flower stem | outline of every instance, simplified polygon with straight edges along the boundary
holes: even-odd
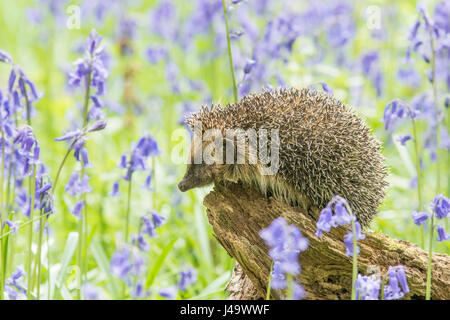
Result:
[[[39,229],[38,246],[37,259],[36,257],[37,263],[37,298],[39,301],[40,297],[40,293],[41,273],[41,250],[43,234],[45,223],[42,213],[42,209],[41,212],[39,223]],[[50,287],[47,289],[50,290]],[[48,247],[48,242],[47,245]]]
[[[86,271],[84,267],[88,265],[85,263],[86,257],[83,257],[83,253],[87,253],[87,238],[88,234],[87,229],[88,225],[87,216],[87,207],[86,194],[83,194],[84,206],[83,210],[81,210],[79,220],[79,237],[77,257],[77,264],[79,268],[81,280],[85,279]],[[90,90],[92,78],[92,61],[91,61],[87,78],[83,112],[83,127],[85,127],[88,123],[89,106]],[[80,299],[81,297],[81,285],[77,291],[77,298]],[[83,177],[85,173],[85,169],[81,169],[81,177]]]
[[[27,92],[26,85],[23,86],[24,91],[24,95],[26,104],[26,117],[27,123],[30,127],[31,125],[31,107]]]
[[[130,176],[128,188],[127,201],[126,219],[125,232],[125,236],[124,241],[126,242],[128,241],[129,227],[130,213],[131,201],[132,183],[132,174],[131,172]]]
[[[83,195],[85,205],[83,209],[84,211],[84,239],[83,258],[83,263],[81,272],[82,280],[86,281],[86,274],[88,266],[87,261],[87,255],[88,235],[88,213],[86,204],[87,202],[86,198],[86,194]]]
[[[427,277],[426,284],[426,300],[430,300],[431,298],[431,279],[432,273],[431,275],[432,261],[432,253],[433,237],[434,231],[433,233],[434,221],[434,213],[432,213],[430,224],[429,246],[428,253]]]
[[[356,290],[355,285],[357,278],[358,271],[357,264],[357,244],[356,221],[356,216],[354,215],[352,210],[348,204],[349,203],[345,203],[346,210],[347,210],[352,217],[353,217],[351,226],[353,235],[353,247],[352,268],[352,285],[351,298],[352,300],[356,300]]]
[[[47,249],[47,281],[48,279],[47,284],[48,289],[47,292],[47,300],[50,300],[51,286],[51,274],[50,265],[51,267],[50,258],[50,244],[49,239],[50,239],[49,235],[49,231],[48,227],[46,231]]]
[[[1,130],[2,155],[2,161],[0,185],[0,235],[1,239],[0,244],[0,300],[3,300],[4,296],[4,283],[2,274],[6,271],[3,268],[4,263],[3,252],[3,229],[4,221],[3,217],[4,207],[4,181],[5,159],[5,145],[4,132],[5,131]]]
[[[3,266],[2,268],[3,262],[3,222],[4,221],[0,220],[0,274],[4,273],[3,272]],[[4,286],[3,277],[0,277],[0,300],[3,300],[4,292]]]
[[[411,120],[412,124],[413,138],[416,161],[417,186],[418,199],[419,203],[418,211],[421,212],[423,209],[422,186],[422,174],[420,164],[419,147],[418,142],[418,138],[416,124],[412,110],[408,108],[409,110]],[[425,249],[425,242],[424,227],[421,227],[421,247]]]
[[[1,281],[3,288],[2,286],[1,290],[4,290],[5,281],[6,277],[7,260],[8,254],[8,245],[10,237],[9,235],[3,240],[2,238],[1,244],[3,248],[2,249],[2,264],[1,269],[2,271],[0,277],[1,275]],[[5,227],[8,229],[9,229],[9,227]]]
[[[4,132],[2,129],[1,133],[2,153],[2,161],[0,187],[0,221],[3,227],[3,213],[5,208],[4,207],[4,182],[5,162],[5,139]]]
[[[92,66],[90,66],[87,80],[86,87],[84,103],[83,114],[83,127],[85,127],[87,125],[88,121],[89,101],[90,93],[90,89],[92,78]]]
[[[76,260],[80,273],[81,271],[82,265],[82,261],[83,231],[83,223],[82,218],[83,220],[83,215],[82,210],[80,213],[80,215],[78,223],[78,234],[79,232],[78,241],[77,256]],[[77,287],[77,292],[76,299],[79,300],[81,299],[81,287]]]
[[[271,292],[271,286],[272,274],[274,263],[275,262],[272,262],[269,274],[269,278],[267,288],[266,296],[266,300],[270,300]]]
[[[293,291],[294,279],[292,274],[290,273],[286,273],[287,285],[287,299],[289,300],[293,300]]]
[[[39,227],[38,240],[37,253],[35,259],[35,263],[33,275],[33,290],[36,284],[37,288],[37,292],[36,297],[38,301],[40,298],[40,290],[41,276],[40,278],[41,272],[41,248],[42,244],[43,228],[44,221],[43,216],[43,209],[40,210],[39,221]],[[42,202],[43,197],[42,193],[40,197],[40,202]],[[42,187],[43,182],[41,177],[40,187]]]
[[[56,191],[56,186],[58,182],[60,174],[65,163],[72,150],[71,146],[67,151],[64,157],[59,166],[58,170],[56,174],[52,188],[52,192],[54,195],[55,189]]]
[[[222,0],[223,7],[224,11],[224,15],[226,30],[227,44],[228,48],[228,52],[229,62],[233,86],[234,101],[238,101],[238,94],[237,87],[234,70],[234,66],[233,62],[231,46],[229,30],[228,21],[227,10],[225,0]]]
[[[439,151],[440,135],[439,112],[438,95],[436,73],[436,60],[435,43],[433,39],[433,30],[429,27],[429,32],[431,51],[431,63],[432,81],[433,97],[435,108],[435,129],[436,143],[435,147],[436,165],[436,194],[440,194],[440,174]]]
[[[357,265],[357,237],[356,233],[355,220],[352,221],[353,237],[353,252],[352,271],[352,289],[351,298],[352,300],[356,300],[356,292],[355,285],[357,277],[358,270]]]
[[[33,217],[35,197],[36,170],[36,165],[33,165],[32,182],[31,181],[30,194],[31,199],[30,208],[30,215],[29,220],[30,224],[28,232],[28,237],[27,242],[28,246],[27,269],[28,284],[27,285],[27,296],[28,300],[32,299],[32,249],[33,227]]]

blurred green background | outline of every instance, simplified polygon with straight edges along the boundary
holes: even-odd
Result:
[[[234,262],[214,238],[202,201],[210,188],[180,193],[176,186],[184,173],[185,165],[172,163],[172,149],[181,141],[172,139],[173,131],[185,127],[180,123],[189,102],[194,111],[205,104],[232,102],[231,80],[226,49],[217,37],[224,34],[223,11],[218,10],[209,30],[182,34],[178,43],[171,37],[155,33],[151,15],[162,3],[158,1],[108,1],[102,19],[97,18],[100,1],[61,1],[52,8],[52,1],[0,0],[0,49],[8,52],[34,82],[43,96],[35,105],[37,113],[33,121],[33,128],[41,146],[41,158],[49,169],[52,179],[68,145],[53,140],[68,130],[72,118],[80,115],[76,106],[83,102],[83,92],[67,90],[65,71],[72,69],[72,63],[83,55],[76,49],[83,45],[92,28],[102,35],[105,48],[111,59],[105,99],[108,127],[103,131],[91,135],[87,144],[93,166],[89,171],[93,191],[87,195],[90,246],[88,250],[88,281],[101,289],[105,297],[115,298],[107,286],[120,283],[106,274],[105,264],[117,247],[118,233],[123,231],[126,202],[125,184],[121,185],[121,197],[113,198],[108,195],[114,183],[125,173],[117,167],[121,155],[147,131],[155,137],[163,154],[153,160],[153,192],[141,189],[146,174],[136,173],[132,203],[131,229],[136,232],[140,216],[153,208],[167,218],[167,223],[158,230],[158,237],[150,240],[151,251],[146,253],[148,266],[156,277],[150,289],[170,286],[176,283],[180,270],[189,265],[197,269],[198,281],[181,294],[180,298],[222,299],[226,297],[223,288],[230,277]],[[345,17],[355,24],[344,48],[337,48],[327,42],[327,22],[319,22],[297,36],[287,59],[276,57],[258,61],[270,69],[276,70],[283,79],[282,83],[274,76],[263,80],[275,87],[281,85],[305,87],[323,80],[332,88],[335,96],[356,108],[383,144],[383,152],[390,170],[388,195],[370,229],[420,245],[420,231],[411,218],[411,212],[417,209],[417,191],[409,185],[416,174],[412,142],[402,147],[395,136],[409,132],[409,125],[405,125],[392,134],[386,132],[382,120],[384,106],[395,97],[409,102],[419,92],[430,90],[430,84],[426,79],[427,63],[418,58],[412,59],[420,81],[413,87],[398,80],[398,70],[403,66],[410,28],[418,18],[415,1],[374,1],[324,1],[320,8],[335,8],[337,3],[345,3],[352,10]],[[230,28],[245,33],[232,43],[237,80],[242,80],[244,60],[251,57],[253,45],[249,30],[254,30],[263,37],[271,20],[287,16],[296,10],[303,12],[317,4],[306,0],[283,5],[276,2],[261,16],[249,2],[244,1],[230,9]],[[69,232],[77,231],[77,220],[68,210],[75,202],[62,188],[76,164],[71,156],[60,178],[61,182],[55,196],[56,213],[51,218],[50,260],[57,272]],[[198,1],[169,1],[177,11],[173,18],[155,22],[165,31],[184,29],[184,21],[195,15],[201,16]],[[369,75],[350,65],[370,50],[378,53],[378,68],[383,77],[382,94],[378,94]],[[434,164],[423,149],[424,168],[424,196],[426,208],[436,194]],[[80,29],[67,29],[67,7],[74,4],[82,10]],[[124,15],[136,23],[136,34],[129,40],[120,37],[120,20]],[[149,62],[145,52],[150,47],[163,47],[170,53],[168,57],[155,63]],[[23,264],[25,254],[17,249],[23,247],[25,238],[16,237],[14,264]],[[9,72],[8,65],[0,64],[0,88],[6,88]],[[380,14],[380,29],[371,29],[368,15],[374,10]],[[449,175],[447,162],[441,161],[441,186],[448,186]],[[447,242],[434,245],[435,252],[450,252]],[[70,293],[76,285],[72,275],[69,271],[66,284]],[[133,54],[124,55],[120,50],[127,40]],[[243,25],[246,18],[238,15],[238,10],[245,11],[252,26]],[[421,121],[419,127],[422,138],[427,127],[426,121]],[[263,88],[256,80],[250,91],[257,92]],[[119,104],[124,112],[116,112],[109,107]],[[431,12],[438,1],[427,1]],[[64,298],[64,293],[55,292],[53,298]],[[151,269],[162,258],[160,270]],[[200,91],[191,82],[202,84]],[[154,290],[150,298],[160,298]],[[336,8],[335,17],[343,19]],[[442,157],[448,157],[448,152],[442,152]],[[190,44],[183,48],[181,41]]]

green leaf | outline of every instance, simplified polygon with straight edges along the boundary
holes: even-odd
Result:
[[[213,265],[213,260],[209,240],[206,220],[201,208],[201,206],[196,204],[194,208],[196,228],[198,233],[198,240],[201,248],[202,258],[206,264],[209,269],[212,269]]]
[[[67,275],[67,269],[76,249],[77,245],[78,238],[79,236],[77,232],[72,232],[68,235],[63,253],[61,257],[61,267],[58,273],[56,280],[56,286],[60,289],[62,285],[66,275]]]
[[[106,276],[108,280],[107,285],[109,292],[112,294],[113,298],[119,297],[119,291],[117,286],[110,272],[109,261],[103,249],[103,248],[97,240],[98,239],[93,239],[90,245],[90,249],[95,260],[99,268]]]
[[[63,284],[60,289],[60,293],[64,300],[73,300],[73,298],[66,286]]]
[[[209,296],[215,294],[222,293],[225,289],[224,285],[228,282],[231,276],[231,272],[227,271],[208,285],[200,294],[194,297],[187,299],[189,300],[193,300],[202,299]]]
[[[149,288],[153,283],[157,275],[167,256],[173,247],[177,239],[173,239],[163,250],[154,263],[151,270],[150,271],[146,281],[146,288]]]
[[[55,286],[60,289],[59,292],[64,299],[68,298],[68,294],[70,295],[69,291],[64,286],[64,282],[67,275],[68,267],[76,249],[78,240],[78,236],[79,236],[77,232],[72,232],[68,235],[63,253],[61,257],[61,265],[55,280],[52,284],[52,286],[50,289],[50,294],[52,300],[54,297],[54,290]],[[71,295],[70,298],[72,299]]]

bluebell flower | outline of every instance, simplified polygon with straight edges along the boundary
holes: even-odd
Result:
[[[142,231],[148,235],[150,237],[155,237],[156,235],[155,231],[155,227],[154,225],[148,216],[142,216],[141,219],[142,226],[143,230]]]
[[[397,75],[400,80],[407,85],[414,87],[418,87],[421,83],[421,79],[419,73],[412,67],[402,67],[398,70]]]
[[[147,252],[150,250],[150,246],[145,240],[143,234],[139,233],[140,234],[134,234],[133,232],[132,237],[132,243],[136,245],[141,250]]]
[[[74,141],[72,145],[72,150],[74,151],[74,155],[75,159],[79,162],[82,160],[80,156],[81,156],[83,150],[85,150],[85,148],[84,148],[86,140],[82,137],[79,138],[75,140]]]
[[[114,182],[112,191],[108,194],[113,197],[120,196],[119,188],[119,184],[116,180],[116,182]]]
[[[132,278],[141,277],[145,269],[145,261],[143,257],[139,252],[138,248],[130,245],[124,244],[121,249],[116,250],[113,255],[110,262],[110,270],[113,275],[118,277],[128,285],[132,285]]]
[[[32,175],[32,166],[38,165],[40,163],[39,158],[40,148],[36,139],[33,132],[32,128],[26,125],[22,125],[24,126],[19,127],[13,141],[13,145],[20,145],[17,149],[17,155],[20,159],[23,164],[23,170],[22,175],[27,176]]]
[[[13,63],[13,60],[12,57],[9,55],[10,54],[2,50],[0,50],[0,62],[8,63],[9,64]]]
[[[160,288],[158,292],[160,296],[161,296],[168,299],[175,299],[178,293],[178,289],[174,286],[169,286],[171,287],[161,288]]]
[[[304,288],[296,281],[293,282],[292,295],[292,299],[295,300],[300,300],[304,298],[306,294]]]
[[[123,248],[120,250],[116,250],[111,258],[110,267],[111,274],[118,277],[122,279],[123,281],[128,282],[130,281],[129,274],[131,270],[132,266],[131,262],[129,261],[130,257],[130,253],[128,249]]]
[[[92,189],[89,184],[89,177],[85,174],[80,178],[79,172],[75,170],[70,177],[68,182],[65,187],[65,191],[72,196],[75,197],[75,196],[90,192]]]
[[[88,283],[84,283],[82,286],[82,295],[84,300],[98,300],[99,298],[100,293],[98,288]]]
[[[22,112],[22,117],[26,118],[34,116],[35,112],[33,105],[35,101],[39,100],[42,95],[43,94],[39,94],[35,85],[26,75],[22,69],[18,66],[14,65],[10,72],[8,83],[8,89],[9,93],[12,98],[11,105],[8,100],[9,115],[16,114],[23,108],[26,107],[26,111]]]
[[[37,174],[37,180],[43,180],[42,185],[43,186],[36,187],[36,192],[35,199],[39,199],[36,201],[36,205],[38,205],[39,209],[44,211],[42,212],[45,214],[49,214],[54,212],[54,208],[53,193],[51,192],[52,184],[49,180],[48,176],[46,179],[40,178],[44,175],[42,173],[38,173],[40,174]]]
[[[134,299],[144,298],[149,296],[151,292],[149,291],[151,290],[144,290],[144,286],[142,281],[137,281],[131,291],[131,297]]]
[[[243,70],[244,72],[244,74],[249,74],[253,68],[256,64],[256,61],[252,59],[247,59],[246,63]]]
[[[83,209],[85,205],[85,201],[83,200],[79,200],[75,205],[71,212],[77,217],[80,217],[81,210]]]
[[[152,214],[151,212],[153,223],[155,228],[157,228],[161,226],[165,223],[165,218],[156,212],[157,211],[152,211]]]
[[[306,250],[309,244],[308,240],[305,238],[297,227],[293,225],[288,225],[284,217],[279,217],[272,222],[267,228],[263,229],[259,232],[260,236],[270,248],[269,253],[270,257],[274,260],[274,267],[272,275],[276,279],[272,281],[276,288],[279,288],[283,286],[284,282],[283,278],[280,274],[288,273],[296,276],[301,270],[298,260],[299,253]]]
[[[155,230],[165,223],[165,218],[157,213],[156,211],[151,211],[151,216],[147,215],[142,216],[141,219],[142,232],[152,238],[156,236],[157,234]]]
[[[337,201],[334,206],[334,214],[331,221],[332,226],[335,227],[345,225],[351,223],[353,220],[352,216],[349,214],[345,206],[346,202],[345,199],[338,197],[336,201]]]
[[[405,272],[405,268],[400,265],[393,267],[389,267],[388,274],[389,282],[384,288],[384,295],[385,300],[393,300],[402,298],[404,295],[410,291],[408,286]]]
[[[125,56],[133,54],[133,49],[131,45],[131,41],[135,38],[136,33],[137,25],[136,21],[124,15],[121,15],[118,25],[118,40],[120,44],[120,50],[121,54]]]
[[[274,261],[273,269],[271,275],[271,288],[278,290],[284,289],[287,287],[287,283],[285,274],[282,271],[280,266],[280,262],[276,261]]]
[[[416,21],[413,26],[410,30],[410,32],[408,38],[409,41],[412,41],[416,39],[418,32],[419,29],[421,24],[420,20],[416,20]]]
[[[145,52],[145,56],[150,63],[152,64],[156,64],[161,61],[167,58],[168,57],[168,53],[166,49],[161,47],[155,47],[157,48],[152,47],[148,47]]]
[[[8,225],[11,231],[11,234],[16,234],[19,228],[19,224],[16,223],[12,221],[8,220],[6,220],[5,224]]]
[[[429,215],[425,212],[412,212],[412,217],[414,221],[415,224],[419,226],[425,223],[425,222],[429,217]]]
[[[92,125],[88,127],[81,130],[79,129],[69,132],[60,137],[53,139],[56,141],[67,141],[71,140],[70,150],[73,150],[76,161],[82,163],[82,168],[87,168],[92,166],[89,161],[88,152],[85,146],[85,137],[87,133],[103,130],[106,126],[106,121],[97,121]]]
[[[144,189],[152,191],[151,187],[152,175],[151,173],[146,177],[145,182],[143,186]]]
[[[371,51],[366,54],[362,56],[361,61],[363,74],[371,80],[377,92],[377,96],[380,96],[382,93],[382,86],[383,74],[382,76],[379,60],[379,53],[375,51]]]
[[[14,300],[18,298],[20,294],[26,295],[27,293],[22,283],[23,277],[27,276],[26,275],[22,268],[18,267],[16,269],[6,281],[5,291],[7,292],[10,299]]]
[[[269,247],[275,247],[280,245],[284,243],[286,237],[288,225],[286,221],[283,217],[279,217],[272,222],[266,229],[262,229],[259,233]]]
[[[328,233],[331,229],[332,225],[332,220],[333,212],[330,205],[329,207],[328,204],[321,212],[318,221],[316,225],[317,226],[316,237],[321,237],[323,231]]]
[[[440,226],[437,226],[436,230],[438,235],[437,240],[439,242],[448,241],[450,238],[450,234],[447,234],[445,231],[444,227]]]
[[[98,97],[104,95],[105,91],[105,84],[109,73],[105,65],[105,54],[103,46],[101,44],[102,40],[102,36],[98,35],[94,29],[90,33],[88,38],[86,41],[86,56],[75,61],[75,70],[68,74],[68,82],[70,87],[80,87],[85,86],[88,84],[98,90],[91,97],[95,105],[101,107],[101,103]]]
[[[308,246],[308,240],[303,237],[299,229],[292,225],[288,225],[286,221],[283,217],[281,217],[274,220],[267,228],[260,231],[260,235],[265,241],[267,245],[271,248],[269,253],[273,259],[279,261],[281,264],[281,268],[285,267],[285,263],[290,264],[290,260],[295,261],[295,265],[298,265],[296,258],[300,252],[305,250]],[[294,269],[299,269],[299,267],[294,267]]]
[[[118,166],[119,168],[126,169],[127,167],[127,157],[125,154],[121,156],[120,162]]]
[[[405,135],[403,135],[398,138],[398,140],[401,144],[402,145],[404,146],[406,143],[408,141],[412,139],[412,136],[409,134]]]
[[[136,33],[136,29],[137,25],[136,21],[135,21],[128,17],[122,16],[119,21],[119,33],[121,38],[127,38],[132,39],[135,37]]]
[[[107,123],[105,122],[107,121],[99,120],[101,121],[97,121],[91,125],[86,129],[86,133],[91,132],[100,131],[106,128]]]
[[[359,273],[357,279],[355,283],[356,295],[356,300],[378,300],[379,296],[381,281],[376,275],[367,276],[363,276]]]
[[[399,123],[401,119],[404,119],[407,115],[408,110],[407,112],[405,105],[400,101],[396,99],[394,100],[393,100],[387,104],[384,110],[383,117],[383,121],[385,125],[385,129],[388,130],[392,129],[395,126]]]
[[[369,76],[370,73],[375,66],[374,66],[378,60],[378,52],[374,51],[370,51],[362,56],[361,61],[362,66],[362,70],[365,76]]]
[[[124,167],[128,170],[124,178],[125,181],[130,181],[132,174],[136,171],[143,171],[148,169],[146,162],[149,157],[154,157],[161,154],[161,150],[160,150],[156,141],[151,135],[145,135],[139,139],[137,145],[133,147],[129,161],[127,163],[127,157],[123,154],[121,158],[119,167]]]
[[[445,128],[441,128],[441,132],[440,145],[439,145],[441,149],[445,149],[449,151],[450,151],[450,136],[447,132],[447,129]]]
[[[176,39],[176,33],[177,31],[174,25],[171,25],[179,21],[177,18],[176,6],[170,1],[165,0],[160,2],[159,2],[157,6],[150,11],[149,21],[151,22],[151,32],[163,38],[168,40],[172,40]]]
[[[334,196],[327,205],[321,212],[319,216],[318,222],[316,223],[317,229],[315,236],[320,237],[323,231],[328,232],[331,230],[331,227],[335,227],[342,226],[348,224],[352,222],[354,218],[350,215],[346,208],[347,202],[345,199],[339,196]],[[334,215],[332,214],[334,210]]]
[[[69,132],[60,137],[55,138],[54,140],[57,141],[63,141],[70,140],[78,138],[82,135],[83,132],[81,130],[77,129],[76,130]]]
[[[82,161],[82,168],[88,168],[92,166],[89,161],[88,152],[86,148],[81,148],[81,151],[80,149],[79,154],[81,155],[81,159],[79,156],[78,158],[81,163]],[[76,151],[74,154],[77,153]]]
[[[101,109],[101,108],[95,105],[89,110],[88,115],[88,121],[98,120],[102,120],[105,119],[106,115]]]
[[[323,82],[319,82],[320,86],[321,84],[322,89],[325,93],[332,94],[333,94],[334,91],[331,88],[328,84],[322,81]]]
[[[438,28],[442,29],[446,34],[450,34],[450,5],[448,1],[440,1],[435,5],[434,12],[434,25]]]
[[[16,202],[19,208],[20,208],[20,212],[26,216],[26,217],[30,217],[30,210],[31,202],[31,198],[27,196],[27,192],[23,190],[19,190],[18,193],[16,200]]]
[[[348,232],[344,237],[344,242],[346,249],[346,255],[352,257],[354,253],[353,246],[354,235],[353,232]],[[358,221],[355,222],[356,236],[356,240],[361,240],[365,239],[365,235],[361,233],[361,227]],[[359,254],[359,246],[356,246],[356,250],[357,250],[356,254]],[[352,229],[353,231],[353,227],[352,225]]]
[[[191,285],[197,281],[197,274],[196,269],[192,268],[193,267],[189,267],[185,270],[180,271],[180,279],[177,285],[178,285],[179,290],[184,291],[186,291],[187,286]]]
[[[439,219],[448,218],[450,215],[450,200],[442,194],[438,194],[433,200],[430,205],[431,209],[435,214],[435,216]]]

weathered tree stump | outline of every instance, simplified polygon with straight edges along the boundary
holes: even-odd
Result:
[[[301,273],[297,278],[305,288],[307,299],[349,299],[351,294],[352,262],[351,257],[346,256],[343,239],[348,230],[342,227],[333,229],[318,239],[315,235],[319,209],[311,208],[306,212],[298,207],[292,207],[272,197],[266,198],[252,188],[238,184],[228,186],[216,185],[213,191],[205,197],[204,203],[207,208],[208,219],[213,228],[216,238],[225,249],[237,262],[232,278],[226,289],[230,292],[229,299],[256,299],[265,297],[272,262],[268,254],[268,248],[258,233],[261,229],[266,228],[276,217],[284,216],[288,223],[298,226],[303,234],[309,241],[309,248],[300,254]],[[361,251],[358,257],[358,271],[364,275],[378,269],[383,275],[390,266],[402,265],[406,267],[406,273],[410,290],[404,299],[424,299],[425,295],[427,262],[427,253],[415,245],[405,241],[393,239],[381,233],[365,232],[366,238],[357,242]],[[431,299],[450,299],[450,258],[447,254],[433,254],[432,282]],[[278,298],[283,294],[272,290],[272,298]]]

